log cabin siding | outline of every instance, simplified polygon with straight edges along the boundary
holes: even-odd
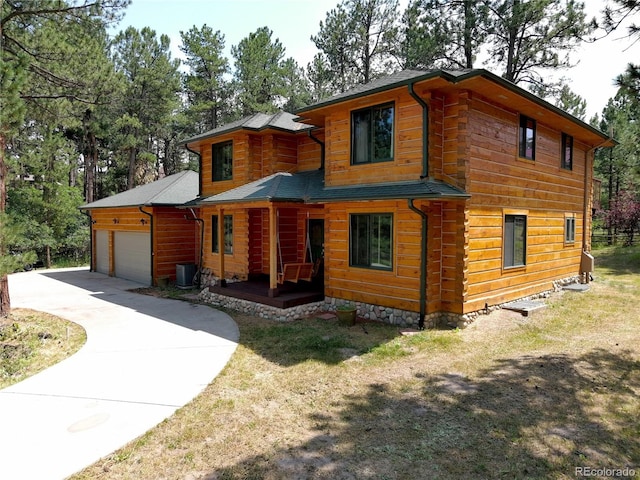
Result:
[[[199,224],[194,220],[185,219],[185,215],[192,219],[191,213],[187,210],[163,207],[153,207],[154,224],[153,247],[154,275],[156,279],[160,277],[168,277],[174,282],[176,275],[176,265],[184,263],[198,263],[197,252],[197,245],[199,241]]]
[[[348,102],[342,109],[336,110],[327,118],[325,127],[327,160],[325,181],[327,186],[338,186],[414,180],[420,177],[422,170],[422,108],[409,94],[406,90],[400,90],[387,97],[373,96],[365,102],[359,101]],[[394,102],[394,131],[393,135],[394,153],[394,161],[351,165],[351,115],[352,111],[389,102]]]
[[[421,236],[420,227],[420,217],[408,209],[406,201],[373,201],[329,204],[325,206],[325,295],[332,297],[377,304],[382,306],[415,311],[419,310],[419,266]],[[393,265],[391,271],[350,266],[349,261],[349,219],[351,214],[372,214],[375,213],[393,213]]]
[[[297,167],[298,171],[307,171],[321,168],[321,148],[319,144],[307,135],[303,136],[298,134],[297,151]],[[324,131],[317,132],[313,131],[312,135],[322,142],[324,142]]]
[[[464,313],[484,308],[485,303],[498,304],[550,289],[554,280],[578,275],[582,248],[580,242],[583,228],[590,229],[590,219],[583,220],[586,147],[579,142],[574,142],[573,171],[560,168],[561,132],[547,125],[541,120],[537,120],[535,161],[518,158],[518,113],[493,104],[480,96],[472,97],[468,133],[471,139],[470,146],[463,145],[460,150],[468,149],[468,169],[466,187],[471,196],[469,203],[469,215],[468,291],[464,303]],[[504,228],[504,215],[510,212],[523,213],[527,215],[526,248],[526,266],[507,269],[503,268]],[[576,242],[570,245],[564,243],[565,213],[576,217]]]

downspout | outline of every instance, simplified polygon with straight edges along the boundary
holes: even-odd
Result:
[[[199,252],[198,273],[198,288],[201,288],[201,283],[202,273],[201,271],[202,267],[203,255],[204,233],[204,220],[197,217],[193,209],[194,208],[188,208],[194,218],[189,218],[186,214],[184,219],[195,221],[199,223],[200,227],[200,247]]]
[[[84,214],[88,217],[90,229],[90,272],[94,272],[93,263],[93,251],[94,247],[93,242],[93,232],[94,234],[93,226],[94,222],[89,211],[82,210],[83,215]]]
[[[426,300],[427,302],[426,287],[427,261],[427,237],[428,217],[426,213],[414,206],[414,199],[408,199],[408,208],[421,216],[421,239],[420,262],[420,308],[418,328],[423,331],[426,312]]]
[[[320,140],[316,137],[312,135],[311,130],[309,130],[308,133],[309,138],[310,138],[314,141],[320,145],[321,151],[321,163],[320,170],[324,170],[325,166],[325,143]]]
[[[150,250],[151,280],[151,284],[155,286],[154,277],[154,251],[153,247],[154,243],[154,228],[153,215],[143,210],[143,206],[139,206],[139,211],[145,215],[149,216],[150,220],[150,246],[151,246]]]
[[[202,194],[202,157],[200,153],[193,150],[186,144],[185,145],[185,149],[191,153],[192,153],[198,157],[199,182],[198,187],[198,196],[199,198]]]
[[[408,208],[421,216],[421,242],[420,265],[420,290],[419,294],[420,308],[418,328],[423,331],[425,322],[427,295],[426,292],[427,258],[427,248],[428,218],[426,213],[414,206],[414,199],[408,199]],[[410,94],[422,108],[422,134],[423,138],[422,153],[422,172],[420,179],[428,178],[429,174],[429,108],[426,102],[420,96],[415,93],[414,86],[415,82],[408,84],[408,89]]]
[[[422,108],[422,125],[423,145],[422,151],[423,169],[420,178],[423,179],[429,177],[429,135],[428,137],[429,129],[429,106],[420,96],[415,93],[414,86],[415,82],[408,84],[408,89],[410,94]]]

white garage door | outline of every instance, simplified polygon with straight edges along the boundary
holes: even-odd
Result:
[[[109,251],[108,232],[104,230],[96,230],[96,242],[95,246],[96,264],[96,271],[102,273],[109,274]]]
[[[115,232],[114,237],[115,276],[147,285],[151,285],[150,235],[147,233]]]

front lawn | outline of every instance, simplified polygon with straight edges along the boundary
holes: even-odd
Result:
[[[575,479],[577,469],[634,469],[637,477],[640,473],[640,248],[596,250],[597,272],[587,293],[564,292],[551,296],[546,309],[528,318],[502,310],[480,318],[466,330],[434,330],[405,336],[392,326],[368,323],[346,328],[334,320],[311,319],[282,324],[234,314],[241,331],[241,343],[222,374],[197,398],[153,430],[72,478],[77,479],[389,479],[448,478]]]

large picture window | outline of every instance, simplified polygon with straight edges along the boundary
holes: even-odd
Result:
[[[393,223],[393,214],[352,214],[350,217],[350,265],[352,266],[390,270],[392,266],[393,243],[392,239]]]
[[[224,254],[233,254],[233,215],[225,215],[223,218]],[[218,233],[219,231],[219,215],[212,215],[212,253],[219,253],[220,249],[220,241]]]
[[[386,104],[352,112],[351,121],[351,164],[360,164],[389,161],[393,161],[394,149],[393,141],[394,131],[394,104]]]
[[[504,236],[504,268],[523,266],[526,265],[526,241],[527,219],[526,215],[505,215]]]
[[[212,177],[213,181],[232,180],[232,164],[233,150],[232,141],[229,141],[212,145],[212,156],[213,172]]]
[[[520,118],[519,137],[519,157],[535,161],[535,153],[536,121],[521,114]]]
[[[573,137],[567,134],[563,133],[562,136],[561,166],[563,169],[572,170],[573,158]]]

